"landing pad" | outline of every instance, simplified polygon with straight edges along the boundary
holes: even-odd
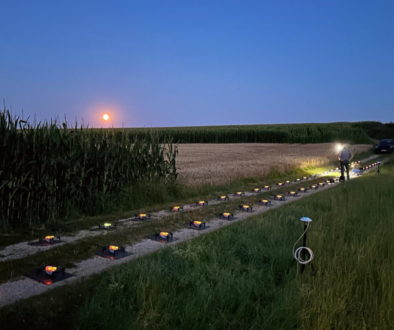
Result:
[[[28,245],[35,246],[50,246],[54,245],[65,242],[59,239],[55,239],[51,241],[42,240],[40,239],[39,241],[33,242],[28,243]]]
[[[73,276],[73,275],[70,274],[65,272],[66,271],[61,271],[57,273],[52,275],[48,275],[42,268],[38,269],[37,269],[30,273],[25,276],[33,280],[46,285],[50,285],[57,282],[64,280]]]
[[[112,260],[117,260],[128,256],[132,254],[128,252],[123,249],[115,252],[116,253],[111,252],[107,249],[104,248],[100,251],[98,251],[97,250],[96,255]]]
[[[150,239],[158,242],[165,243],[170,243],[174,241],[175,239],[172,233],[171,234],[170,232],[168,237],[161,237],[159,233],[157,233],[147,237]]]

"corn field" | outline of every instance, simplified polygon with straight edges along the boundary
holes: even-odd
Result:
[[[28,226],[46,223],[54,223],[76,211],[85,214],[95,214],[102,210],[107,201],[127,187],[139,182],[175,181],[177,175],[175,161],[177,150],[172,144],[163,145],[156,142],[154,137],[150,136],[148,141],[133,136],[124,132],[112,130],[93,130],[80,127],[68,128],[66,122],[60,125],[54,122],[31,125],[27,121],[12,115],[7,109],[0,111],[0,224],[2,228]]]
[[[341,141],[351,143],[370,143],[371,140],[362,127],[353,123],[331,123],[327,124],[293,124],[271,125],[253,125],[231,126],[182,127],[144,128],[137,128],[123,129],[133,136],[147,138],[153,133],[163,141],[169,139],[176,143],[320,143]]]

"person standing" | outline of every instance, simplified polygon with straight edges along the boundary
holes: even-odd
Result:
[[[344,173],[346,169],[347,179],[348,180],[350,180],[349,170],[350,164],[350,160],[351,160],[353,156],[351,152],[348,148],[347,146],[344,146],[342,150],[339,152],[338,157],[339,162],[340,160],[341,176],[340,180],[341,178],[344,182],[345,181],[345,177]]]

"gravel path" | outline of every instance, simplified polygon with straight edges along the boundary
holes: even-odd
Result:
[[[27,241],[9,245],[0,250],[0,262],[4,261],[13,260],[24,258],[30,255],[33,255],[39,252],[51,249],[60,245],[65,244],[72,243],[82,239],[106,234],[112,231],[100,230],[81,230],[73,236],[61,236],[62,243],[44,246],[33,246],[28,244],[32,242]],[[138,221],[130,221],[134,218],[127,218],[116,221],[120,231],[123,228],[131,227],[139,223]],[[157,212],[151,213],[152,220],[158,220],[175,214],[169,210],[161,210]],[[201,207],[194,204],[183,205],[184,212],[191,211]],[[226,202],[216,200],[208,200],[208,205],[215,205]],[[245,192],[242,197],[248,197],[259,194],[260,193],[249,192]],[[230,200],[242,198],[233,194],[229,194],[229,198]],[[289,187],[298,183],[294,182],[285,186]],[[272,187],[272,192],[277,189],[283,187]],[[314,178],[309,179],[302,182],[308,182]]]
[[[54,248],[64,244],[72,243],[85,238],[98,236],[107,234],[112,231],[100,230],[82,230],[72,236],[61,236],[61,243],[44,246],[33,246],[28,243],[32,242],[26,241],[10,245],[9,245],[0,250],[0,262],[4,261],[20,259],[36,253]],[[116,221],[118,226],[120,226],[119,230],[136,225],[141,222],[135,221],[130,221],[134,218],[124,218]],[[151,213],[152,220],[157,220],[174,214],[168,210],[162,210],[157,212]],[[185,212],[193,210],[200,207],[193,204],[182,205]],[[214,200],[213,200],[208,201],[209,205],[215,205],[223,202]],[[245,196],[253,195],[256,193],[245,193]],[[238,197],[235,196],[230,196],[230,199]]]

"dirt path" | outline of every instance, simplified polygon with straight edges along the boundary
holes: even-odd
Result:
[[[272,206],[255,206],[252,212],[244,212],[240,211],[235,213],[235,219],[231,221],[215,218],[207,219],[208,228],[201,231],[185,228],[178,231],[174,232],[174,241],[166,244],[149,239],[145,239],[135,244],[129,245],[125,245],[126,250],[132,254],[122,259],[116,260],[110,260],[96,256],[77,263],[76,267],[66,270],[74,276],[60,282],[47,286],[27,278],[11,281],[0,285],[0,307],[11,304],[19,300],[34,296],[57,287],[73,283],[83,278],[103,271],[115,266],[128,262],[156,251],[167,246],[175,245],[193,238],[219,229],[223,227],[239,221],[243,221],[251,216],[262,214],[270,210],[298,200],[324,190],[329,189],[337,185],[339,183],[334,183],[320,188],[317,190],[309,190],[298,197],[288,197],[286,201],[272,201]]]

